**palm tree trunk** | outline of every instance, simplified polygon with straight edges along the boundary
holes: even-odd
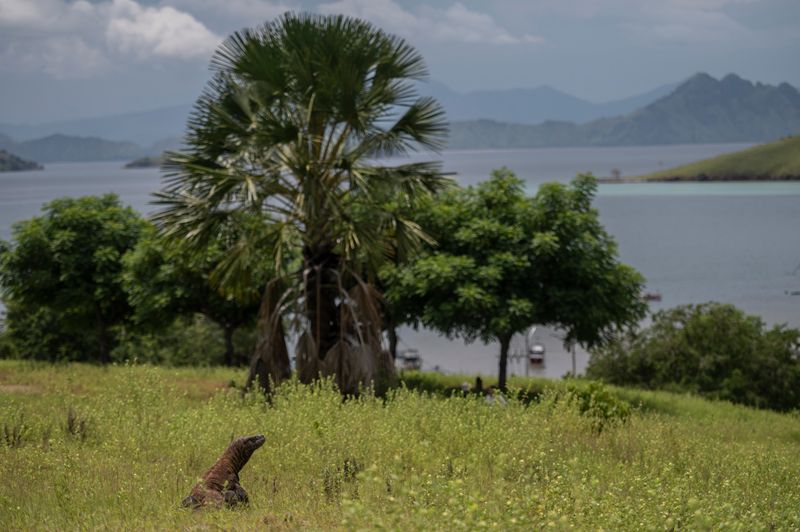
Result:
[[[333,252],[333,245],[329,243],[322,243],[304,248],[304,283],[306,299],[306,315],[309,326],[309,333],[316,347],[316,355],[320,360],[324,359],[326,354],[337,342],[340,336],[339,319],[336,299],[339,294],[336,272],[339,265],[339,256]]]
[[[267,285],[263,298],[259,314],[258,337],[256,348],[251,359],[249,372],[245,388],[249,390],[257,379],[260,390],[267,394],[271,393],[271,384],[277,384],[291,377],[291,368],[283,324],[278,308],[278,303],[281,293],[279,283],[273,281]]]

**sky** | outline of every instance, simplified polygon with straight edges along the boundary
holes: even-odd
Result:
[[[774,84],[786,81],[800,88],[800,0],[322,0],[0,0],[0,123],[30,124],[143,110],[193,102],[209,78],[208,62],[218,44],[233,31],[258,25],[289,10],[346,14],[363,18],[405,38],[424,55],[432,78],[459,91],[532,87],[548,85],[590,101],[601,102],[634,95],[705,71],[717,77],[733,72],[751,80]]]

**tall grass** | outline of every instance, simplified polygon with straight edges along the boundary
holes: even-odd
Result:
[[[280,388],[271,405],[255,394],[243,395],[228,384],[243,375],[223,369],[166,369],[144,366],[43,365],[0,360],[0,424],[21,435],[13,445],[0,440],[0,530],[148,529],[524,529],[700,529],[713,527],[735,530],[790,529],[800,527],[800,420],[796,417],[667,394],[613,390],[641,407],[624,423],[611,424],[598,432],[591,417],[580,414],[579,405],[550,390],[528,405],[511,398],[506,406],[488,404],[479,397],[436,397],[402,388],[383,400],[368,396],[344,402],[328,382],[311,387],[291,383]],[[178,503],[234,436],[264,433],[267,439],[242,472],[241,479],[251,498],[250,506],[240,510],[184,511]]]

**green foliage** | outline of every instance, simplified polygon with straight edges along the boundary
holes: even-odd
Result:
[[[90,334],[85,334],[79,330],[73,330],[64,323],[59,312],[43,306],[22,305],[12,300],[7,302],[6,329],[0,341],[3,350],[1,354],[3,358],[19,358],[54,361],[85,360],[90,359],[86,354],[96,352],[95,338]]]
[[[617,262],[615,244],[599,223],[597,213],[591,206],[596,186],[593,176],[579,176],[568,186],[553,183],[542,185],[535,198],[527,198],[521,181],[508,169],[494,171],[491,179],[473,188],[452,191],[421,203],[417,216],[418,221],[438,242],[406,263],[384,268],[382,275],[387,288],[386,294],[396,320],[425,325],[451,336],[458,335],[469,341],[479,338],[484,341],[498,340],[501,345],[499,378],[501,387],[505,386],[505,356],[511,336],[536,323],[557,325],[566,331],[566,341],[592,345],[601,342],[613,329],[636,322],[642,317],[645,307],[639,296],[642,285],[642,277],[631,268]]]
[[[599,432],[609,424],[624,422],[630,417],[632,410],[630,404],[610,391],[601,382],[593,381],[587,385],[581,386],[572,385],[568,386],[568,401],[574,401],[580,413],[593,419],[595,429]]]
[[[331,245],[342,258],[379,260],[388,250],[384,242],[387,228],[397,226],[396,212],[389,215],[382,207],[386,196],[402,201],[445,186],[438,162],[383,166],[370,157],[405,153],[419,147],[438,148],[446,131],[443,111],[432,99],[419,97],[412,83],[428,75],[421,56],[403,40],[387,34],[364,21],[346,17],[288,13],[263,26],[234,33],[221,46],[211,61],[215,76],[195,106],[186,140],[189,147],[185,152],[168,154],[166,167],[172,171],[158,200],[166,208],[155,216],[167,234],[199,242],[216,233],[219,225],[244,212],[260,215],[270,223],[268,229],[243,234],[253,246],[266,239],[275,255],[274,267],[280,271],[286,265],[282,257],[298,256],[298,246],[315,250],[321,245]],[[415,226],[400,218],[400,226],[414,234]],[[237,263],[232,260],[225,265],[235,270]],[[245,245],[233,252],[245,252]]]
[[[239,223],[242,218],[257,217],[259,224],[247,225],[213,274],[227,285],[242,286],[251,257],[268,248],[272,254],[273,281],[263,295],[264,321],[273,325],[263,328],[262,366],[278,379],[289,372],[283,331],[274,324],[287,322],[298,336],[297,369],[304,382],[330,372],[337,373],[343,393],[356,393],[358,386],[392,380],[394,367],[381,348],[380,295],[373,284],[378,265],[426,239],[420,227],[405,216],[403,207],[448,185],[438,162],[418,162],[387,166],[385,156],[402,155],[419,148],[439,149],[446,131],[444,112],[432,98],[419,97],[414,83],[428,75],[421,55],[403,40],[383,32],[367,22],[343,16],[323,16],[289,12],[257,28],[234,32],[217,50],[211,64],[214,76],[197,102],[189,122],[185,152],[167,154],[165,188],[156,196],[163,209],[154,216],[164,235],[201,248],[224,226]],[[343,364],[329,363],[336,356],[349,359]],[[390,200],[399,208],[384,208]]]
[[[760,318],[746,315],[731,305],[708,303],[700,305],[688,305],[655,313],[651,326],[641,331],[631,330],[607,345],[593,352],[587,371],[588,376],[617,384],[688,391],[712,398],[779,410],[790,410],[800,407],[800,330],[777,326],[767,330]]]
[[[122,256],[136,244],[145,224],[132,209],[122,206],[115,195],[109,194],[101,197],[61,198],[44,205],[44,215],[13,225],[13,242],[0,244],[0,287],[3,299],[9,307],[6,324],[10,337],[19,341],[18,351],[21,356],[45,359],[92,360],[107,361],[111,349],[116,342],[113,328],[126,320],[132,313],[121,285]]]
[[[135,248],[124,257],[123,286],[134,309],[134,319],[138,325],[157,331],[174,326],[175,317],[201,313],[221,328],[228,342],[224,348],[226,365],[247,362],[249,353],[236,355],[231,339],[239,327],[254,324],[259,308],[259,302],[271,265],[265,263],[262,255],[260,263],[256,261],[247,267],[247,278],[236,295],[224,292],[224,287],[215,286],[213,274],[220,264],[225,261],[238,236],[230,227],[211,238],[201,250],[185,249],[168,240],[158,237],[154,229],[146,231]],[[184,361],[184,357],[179,355],[178,360]],[[155,360],[165,358],[159,355]]]
[[[543,401],[553,403],[564,401],[575,406],[581,415],[591,418],[596,429],[599,433],[605,425],[625,422],[633,412],[631,403],[622,397],[619,390],[611,390],[600,382],[577,380],[556,381],[551,379],[521,378],[511,377],[507,396],[526,404]],[[401,377],[402,384],[409,389],[445,398],[453,396],[465,397],[477,393],[473,390],[465,393],[462,383],[472,384],[475,376],[459,375],[445,375],[434,373],[413,371],[403,373]],[[496,384],[488,379],[483,383],[485,388]]]
[[[383,271],[388,288],[386,295],[399,319],[414,323],[420,322],[451,336],[460,335],[470,342],[478,338],[487,341],[522,330],[532,323],[537,294],[531,289],[532,267],[537,257],[536,250],[545,248],[536,239],[532,204],[525,199],[522,183],[510,171],[503,169],[493,173],[492,179],[474,188],[450,191],[422,205],[417,216],[418,223],[436,239],[437,244],[408,263]]]
[[[251,325],[237,328],[231,339],[231,346],[226,345],[226,338],[221,332],[219,326],[201,314],[187,314],[173,319],[156,330],[143,330],[138,327],[126,327],[120,333],[120,341],[111,354],[112,360],[119,362],[134,361],[145,363],[169,366],[187,366],[240,365],[247,364],[255,346],[255,327]],[[234,354],[231,361],[228,351],[229,346]]]
[[[580,414],[578,404],[560,400],[526,404],[511,399],[505,408],[472,398],[434,398],[401,389],[382,400],[367,396],[345,402],[329,382],[307,387],[291,382],[279,388],[268,406],[260,396],[227,389],[232,378],[241,383],[241,373],[214,368],[184,369],[123,366],[49,365],[0,361],[0,430],[5,423],[12,445],[0,444],[0,522],[5,530],[72,529],[156,530],[216,529],[401,530],[501,529],[657,530],[662,529],[788,530],[800,527],[800,464],[797,459],[800,418],[659,392],[636,391],[637,396],[670,411],[670,415],[636,410],[625,423],[609,423],[598,433],[591,418]],[[178,504],[234,436],[264,433],[268,442],[255,453],[240,475],[251,505],[236,511],[216,510],[186,511]],[[73,411],[72,432],[67,428]]]

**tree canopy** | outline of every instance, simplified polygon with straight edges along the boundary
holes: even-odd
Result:
[[[800,330],[777,326],[767,329],[760,318],[748,315],[731,305],[715,303],[685,305],[656,313],[650,326],[642,330],[632,329],[591,354],[587,374],[593,378],[599,378],[615,384],[649,388],[688,391],[713,398],[780,410],[790,410],[800,407]]]
[[[228,295],[212,282],[212,273],[226,257],[228,239],[235,238],[228,230],[217,235],[200,251],[183,249],[166,240],[159,238],[154,229],[148,228],[134,249],[124,256],[123,285],[134,311],[133,318],[138,325],[157,330],[170,326],[178,315],[203,314],[222,329],[225,342],[224,364],[229,365],[239,362],[234,349],[233,338],[234,332],[241,326],[255,322],[260,303],[260,297],[266,283],[268,265],[261,263],[253,266],[252,294]]]
[[[474,187],[445,193],[420,204],[416,219],[437,242],[416,257],[397,266],[384,267],[383,274],[392,311],[398,321],[424,325],[450,336],[460,336],[467,340],[500,341],[499,382],[505,388],[508,349],[512,336],[534,324],[549,324],[565,329],[567,341],[591,345],[601,342],[611,330],[637,321],[643,316],[644,306],[640,298],[642,279],[638,273],[617,261],[615,244],[599,223],[596,211],[591,206],[596,184],[592,176],[578,176],[569,187],[555,183],[543,185],[534,198],[526,198],[523,183],[508,169],[494,171],[489,180]]]
[[[321,374],[335,374],[343,392],[355,392],[360,386],[391,378],[394,366],[381,350],[379,296],[370,274],[399,247],[416,246],[426,237],[417,224],[403,215],[404,209],[384,210],[387,197],[401,205],[441,189],[447,182],[435,161],[388,165],[381,156],[403,154],[418,147],[438,149],[446,131],[443,111],[433,99],[418,97],[413,82],[427,76],[421,55],[404,41],[358,19],[289,13],[262,26],[234,33],[220,46],[212,60],[213,78],[194,108],[186,138],[188,150],[168,156],[166,185],[157,198],[164,209],[154,217],[164,234],[201,247],[225,223],[234,223],[243,215],[260,217],[267,229],[243,232],[216,275],[235,284],[254,250],[271,248],[275,274],[272,284],[263,294],[258,356],[262,374],[281,379],[288,366],[282,319],[289,319],[299,336],[297,358],[299,377],[307,381]]]
[[[129,207],[123,207],[115,195],[108,194],[100,197],[63,198],[52,201],[43,207],[44,215],[14,224],[11,243],[3,243],[0,252],[0,286],[3,298],[9,307],[7,326],[31,355],[49,359],[64,358],[107,362],[116,340],[114,327],[129,317],[131,312],[121,281],[122,258],[136,243],[146,223]],[[76,346],[74,350],[64,348],[69,345]],[[46,345],[51,352],[41,349]]]

